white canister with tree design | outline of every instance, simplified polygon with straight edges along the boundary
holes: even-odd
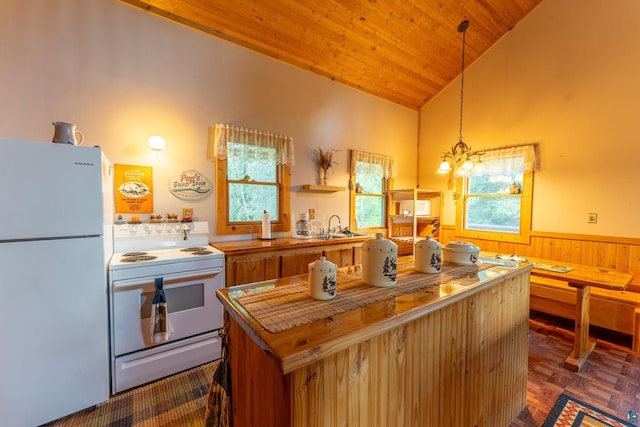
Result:
[[[442,258],[442,245],[435,240],[431,239],[431,236],[427,236],[425,240],[417,240],[414,246],[414,269],[421,272],[435,274],[441,272]]]
[[[375,239],[370,239],[364,242],[362,246],[362,278],[365,283],[372,286],[383,287],[392,287],[396,285],[397,265],[397,257],[398,249],[396,244],[390,240],[383,238],[383,233],[376,233]]]
[[[308,264],[309,272],[308,276],[309,294],[312,298],[319,300],[328,300],[334,298],[336,294],[336,284],[337,268],[336,264],[326,260],[325,252],[323,251],[320,259]]]

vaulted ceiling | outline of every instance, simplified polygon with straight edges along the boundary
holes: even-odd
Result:
[[[419,109],[461,73],[462,35],[456,28],[465,19],[471,22],[466,32],[465,67],[472,63],[543,0],[120,0],[158,15],[238,44],[285,62],[327,77],[412,109]]]

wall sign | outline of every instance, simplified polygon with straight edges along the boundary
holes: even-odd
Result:
[[[115,209],[116,213],[153,213],[153,183],[152,168],[147,166],[128,165],[114,164],[114,191]]]
[[[208,196],[212,191],[212,185],[211,181],[198,171],[192,170],[182,171],[180,175],[174,178],[169,181],[169,191],[176,197],[185,200],[200,200]]]

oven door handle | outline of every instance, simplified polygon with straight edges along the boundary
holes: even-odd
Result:
[[[167,274],[155,276],[149,276],[123,280],[118,280],[113,282],[113,290],[122,290],[125,288],[141,288],[149,285],[153,286],[153,278],[158,277],[162,277],[167,281],[176,281],[188,279],[191,280],[204,276],[208,276],[221,274],[223,271],[223,267],[214,268],[203,270],[199,270],[187,273],[177,274]],[[170,287],[173,285],[165,285],[165,287]]]

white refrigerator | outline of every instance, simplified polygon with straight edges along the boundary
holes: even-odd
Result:
[[[39,425],[108,400],[109,394],[107,266],[112,250],[111,226],[113,218],[113,206],[111,168],[100,148],[45,142],[0,139],[0,295],[0,424],[15,427]]]

